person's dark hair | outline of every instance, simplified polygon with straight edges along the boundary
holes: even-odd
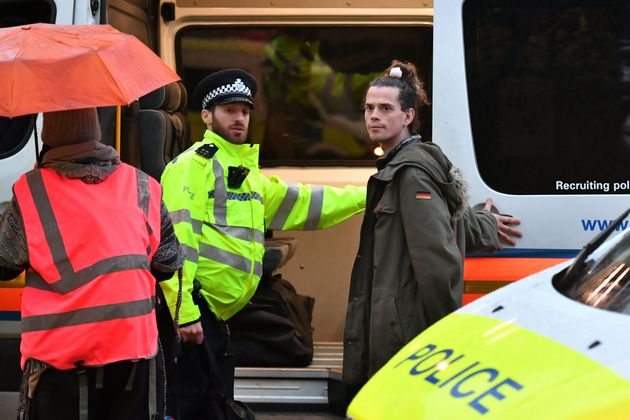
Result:
[[[415,109],[415,116],[409,127],[410,134],[418,134],[421,123],[419,117],[420,110],[422,107],[430,104],[424,85],[423,81],[417,73],[415,65],[411,63],[405,63],[398,60],[393,60],[382,76],[375,79],[370,83],[369,87],[394,87],[399,89],[399,94],[398,98],[402,109],[405,110],[411,108]],[[396,67],[400,68],[401,73],[401,77],[391,76],[391,70]]]

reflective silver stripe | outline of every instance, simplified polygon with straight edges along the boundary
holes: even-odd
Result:
[[[255,243],[264,244],[264,232],[254,229],[244,227],[224,226],[217,225],[208,223],[204,223],[209,227],[220,232],[222,234],[234,238],[246,241],[250,241],[253,239]]]
[[[148,175],[141,171],[136,169],[137,181],[138,205],[144,214],[148,216],[150,198],[149,184]]]
[[[203,222],[200,220],[192,219],[189,209],[183,209],[172,212],[169,212],[173,225],[174,224],[185,222],[191,224],[193,232],[197,234],[201,234]]]
[[[215,177],[214,194],[214,211],[215,223],[223,225],[227,225],[226,217],[227,209],[226,205],[227,201],[227,191],[224,178],[224,171],[217,159],[213,159],[213,172]]]
[[[53,261],[61,278],[73,273],[73,269],[70,263],[63,241],[48,195],[44,186],[42,175],[40,171],[27,172],[26,178],[36,208],[39,215],[47,242],[53,258]]]
[[[52,291],[62,294],[66,294],[87,284],[99,276],[116,272],[138,269],[149,270],[150,266],[148,259],[146,255],[125,255],[105,259],[85,268],[64,277],[57,281],[50,283],[44,280],[39,273],[32,271],[27,271],[26,278],[26,286],[42,290]]]
[[[185,259],[196,264],[198,263],[199,256],[198,251],[194,248],[184,244],[181,244],[182,250],[184,254]]]
[[[254,269],[253,274],[256,276],[261,277],[263,272],[263,269],[262,262],[255,262],[254,265]]]
[[[149,180],[147,174],[137,169],[136,170],[137,187],[138,201],[138,206],[146,216],[145,225],[149,236],[152,235],[153,231],[149,223],[148,218],[150,199]],[[151,252],[150,245],[145,249],[148,256]]]
[[[293,207],[298,198],[299,194],[299,186],[290,184],[288,188],[284,198],[281,204],[269,225],[269,229],[276,230],[281,230],[286,222]]]
[[[251,260],[240,255],[229,252],[208,244],[200,243],[200,251],[199,255],[203,257],[229,266],[235,269],[246,273],[250,273],[252,268]],[[254,274],[259,276],[262,275],[262,263],[258,262],[254,262]]]
[[[21,324],[23,333],[80,325],[97,322],[129,318],[145,315],[151,313],[155,305],[155,298],[152,297],[147,299],[86,308],[60,313],[22,317]]]
[[[323,186],[312,185],[311,195],[308,212],[306,220],[304,227],[304,230],[313,230],[317,229],[321,217],[322,211],[323,197],[324,191]]]

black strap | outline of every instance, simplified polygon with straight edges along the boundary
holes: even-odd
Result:
[[[157,415],[157,380],[156,376],[157,372],[156,365],[156,359],[154,356],[149,362],[149,407],[150,419]]]
[[[79,390],[79,420],[88,420],[88,378],[86,369],[82,368],[78,368],[77,370]]]

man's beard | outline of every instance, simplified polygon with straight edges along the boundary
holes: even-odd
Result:
[[[231,143],[238,144],[242,144],[247,142],[249,133],[247,129],[245,129],[245,134],[244,138],[234,138],[229,134],[229,130],[215,120],[213,119],[211,126],[212,127],[212,131]]]

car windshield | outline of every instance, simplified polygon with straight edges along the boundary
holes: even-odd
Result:
[[[570,298],[590,306],[615,312],[630,314],[630,233],[628,233],[606,253],[589,258],[587,266],[576,278],[567,290],[559,290]]]

